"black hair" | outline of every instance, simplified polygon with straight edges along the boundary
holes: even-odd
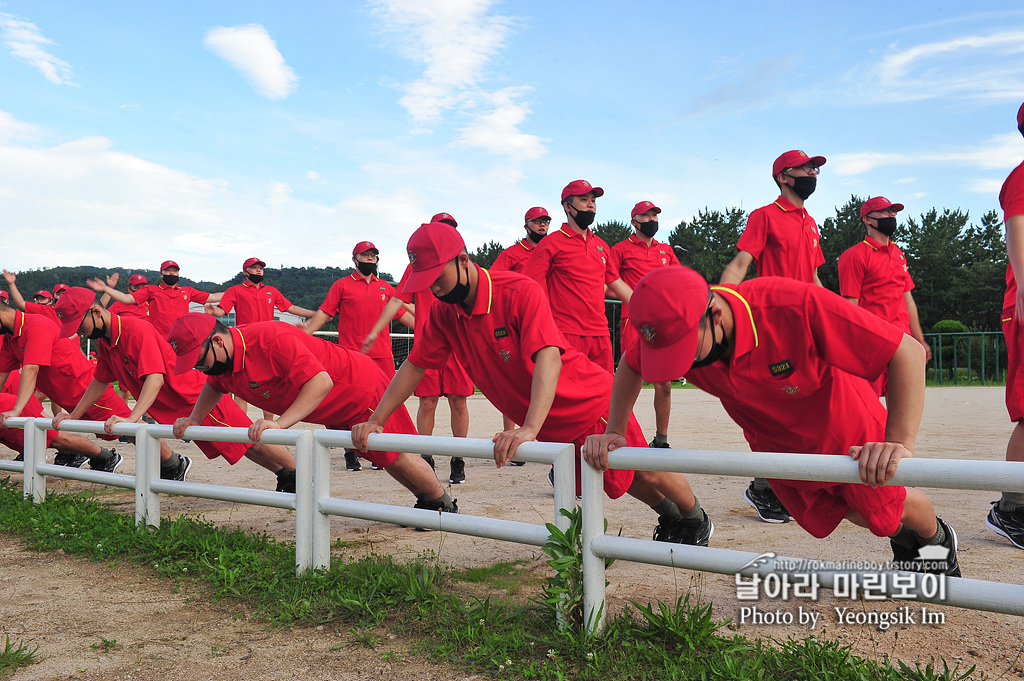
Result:
[[[229,329],[221,321],[217,320],[213,329],[212,334],[218,335],[229,334]]]

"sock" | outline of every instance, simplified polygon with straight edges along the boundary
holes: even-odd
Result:
[[[1000,510],[1010,512],[1021,510],[1024,506],[1024,492],[1003,492],[998,505]]]
[[[770,485],[767,479],[763,478],[754,478],[752,483],[754,490],[759,492],[770,491],[771,489]]]
[[[114,457],[116,453],[113,449],[107,448],[100,448],[100,453],[90,458],[94,461],[108,461]]]
[[[946,536],[941,523],[937,523],[937,531],[932,537],[928,538],[922,537],[919,535],[915,535],[918,539],[918,543],[920,546],[933,545],[940,545],[945,541]]]
[[[666,497],[658,504],[652,507],[654,511],[658,513],[659,519],[664,518],[670,520],[678,520],[682,519],[682,515],[678,506],[671,500]]]
[[[161,472],[176,470],[181,464],[181,458],[179,454],[173,451],[171,457],[165,461],[161,461]]]
[[[902,547],[910,549],[917,548],[920,544],[918,537],[910,528],[903,524],[903,528],[895,535],[889,538],[892,542]]]
[[[655,436],[654,440],[656,444],[668,444],[667,435],[663,433],[657,432]]]
[[[680,513],[682,520],[689,524],[698,524],[703,521],[704,514],[698,498],[695,497],[695,503],[692,509],[686,510],[680,509]]]

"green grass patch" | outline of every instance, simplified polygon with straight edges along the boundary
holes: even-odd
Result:
[[[8,678],[15,673],[18,669],[38,663],[41,659],[38,647],[32,647],[20,642],[12,640],[9,635],[5,635],[5,643],[0,653],[0,679]]]
[[[0,479],[0,530],[18,535],[32,551],[63,551],[99,561],[135,563],[169,579],[204,587],[212,597],[274,625],[319,626],[351,634],[352,645],[372,648],[392,633],[411,643],[412,650],[444,665],[499,679],[572,679],[610,681],[693,679],[944,680],[976,678],[974,669],[949,669],[944,661],[911,668],[899,662],[861,658],[835,642],[807,638],[799,641],[768,642],[725,633],[728,620],[713,620],[710,605],[684,596],[674,603],[636,604],[610,616],[603,636],[590,636],[581,623],[577,511],[568,532],[553,536],[545,550],[551,570],[541,589],[529,572],[530,563],[500,563],[489,568],[456,572],[432,557],[400,563],[389,556],[335,557],[329,569],[296,576],[293,545],[263,534],[251,534],[184,517],[162,520],[160,528],[135,528],[133,517],[116,513],[86,495],[50,493],[40,506],[22,499],[20,487]],[[8,640],[6,648],[25,665],[37,660],[38,651]],[[561,601],[572,605],[565,631],[556,627],[555,609]],[[102,639],[93,647],[107,654],[119,644]],[[505,580],[518,580],[525,585],[513,596]],[[468,586],[485,591],[485,595],[466,594]],[[0,656],[0,677],[8,669]]]

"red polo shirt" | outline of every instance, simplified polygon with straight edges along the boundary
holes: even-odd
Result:
[[[582,336],[609,336],[608,322],[605,313],[605,284],[615,280],[609,269],[610,247],[588,229],[577,235],[566,223],[558,230],[549,234],[538,244],[522,273],[538,281],[546,290],[555,322],[561,332]]]
[[[735,320],[735,341],[730,361],[690,370],[685,378],[719,399],[733,420],[741,427],[752,451],[847,454],[849,447],[871,441],[884,441],[886,412],[869,384],[885,370],[903,337],[903,332],[824,288],[780,278],[758,277],[734,286],[712,286],[729,304]],[[641,371],[640,346],[636,343],[623,357],[634,370]]]
[[[236,324],[244,324],[274,320],[274,307],[283,312],[290,308],[292,304],[279,290],[274,287],[262,284],[256,285],[245,279],[241,284],[230,287],[224,294],[218,304],[227,313],[237,305],[236,318]]]
[[[366,420],[379,401],[387,382],[382,372],[370,357],[308,334],[294,326],[281,322],[262,322],[235,327],[230,330],[234,346],[233,368],[230,373],[206,377],[207,382],[220,392],[235,394],[250,403],[277,414],[284,413],[295,401],[303,385],[319,373],[326,371],[334,383],[332,390],[303,421],[344,429]]]
[[[507,271],[522,272],[534,250],[535,246],[528,238],[524,238],[512,246],[503,250],[497,257],[491,267],[489,271]]]
[[[210,294],[190,287],[177,285],[170,287],[162,282],[157,285],[147,285],[129,295],[134,298],[137,303],[150,302],[150,315],[147,320],[159,331],[161,339],[166,339],[173,324],[177,319],[189,311],[189,302],[195,302],[201,304],[205,304]]]
[[[640,279],[648,273],[660,267],[676,265],[681,265],[671,246],[653,239],[649,247],[643,238],[634,233],[626,239],[612,246],[609,264],[613,279],[620,278],[631,288],[635,288]],[[621,309],[621,319],[628,319],[628,304],[624,302]]]
[[[115,300],[107,309],[113,314],[147,320],[150,316],[150,302],[135,304],[126,304]]]
[[[825,263],[819,242],[819,230],[814,220],[804,208],[798,208],[781,195],[774,203],[755,210],[748,217],[745,229],[737,242],[737,249],[751,253],[757,265],[758,276],[776,276],[785,277],[808,283],[814,283],[815,269]]]
[[[905,256],[894,242],[883,244],[867,235],[864,240],[844,252],[839,258],[838,267],[841,296],[859,298],[859,306],[910,334],[909,315],[905,294],[913,289],[915,285],[909,273]]]
[[[396,293],[394,286],[372,274],[368,281],[354,271],[351,275],[337,280],[332,286],[319,310],[331,317],[340,314],[338,328],[338,345],[357,352],[361,351],[362,343],[382,312],[387,303]],[[373,359],[393,358],[389,324],[385,326],[368,354]],[[405,310],[401,308],[394,318],[397,319],[405,314]]]
[[[25,313],[30,314],[35,314],[43,316],[50,319],[58,325],[58,328],[62,323],[52,305],[42,304],[26,301],[25,304]]]
[[[12,371],[9,375],[6,382],[0,391],[0,411],[7,411],[13,409],[17,403],[20,375],[18,371]],[[24,430],[16,428],[2,428],[0,432],[0,443],[20,453],[24,453]],[[41,418],[45,417],[41,403],[32,395],[21,412],[22,417],[32,417]],[[47,430],[46,435],[46,443],[49,448],[52,442],[58,435],[57,431]]]
[[[1002,186],[999,197],[1000,205],[1004,213],[1004,222],[1015,215],[1024,215],[1024,162],[1015,168],[1007,178]],[[1006,291],[1004,295],[1003,313],[1002,317],[1004,321],[1012,319],[1015,313],[1017,286],[1012,265],[1008,264],[1006,276]]]

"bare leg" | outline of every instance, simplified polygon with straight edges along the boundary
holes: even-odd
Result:
[[[438,401],[438,396],[432,396],[428,397],[420,397],[419,402],[416,419],[417,425],[417,430],[420,435],[432,435],[435,421],[435,413]]]
[[[84,455],[91,458],[101,455],[101,448],[94,442],[76,434],[59,432],[48,447],[64,452],[75,454]]]
[[[671,383],[668,382],[654,384],[654,405],[656,420],[656,432],[667,435],[669,426],[671,407]]]
[[[415,495],[424,494],[430,499],[436,499],[445,493],[428,463],[418,455],[407,453],[400,453],[397,460],[384,468],[392,477]]]
[[[633,482],[627,492],[632,496],[640,500],[653,508],[667,498],[676,504],[680,510],[687,511],[693,509],[696,503],[695,497],[685,475],[677,473],[642,471],[637,470]]]
[[[1006,460],[1019,462],[1024,461],[1024,421],[1018,421],[1011,435],[1007,446],[1006,455]]]
[[[295,458],[286,447],[279,445],[271,445],[263,443],[257,443],[248,449],[245,456],[255,463],[275,473],[283,468],[287,470],[295,470]]]
[[[468,437],[469,415],[466,397],[450,395],[447,397],[451,414],[451,426],[454,437]]]

